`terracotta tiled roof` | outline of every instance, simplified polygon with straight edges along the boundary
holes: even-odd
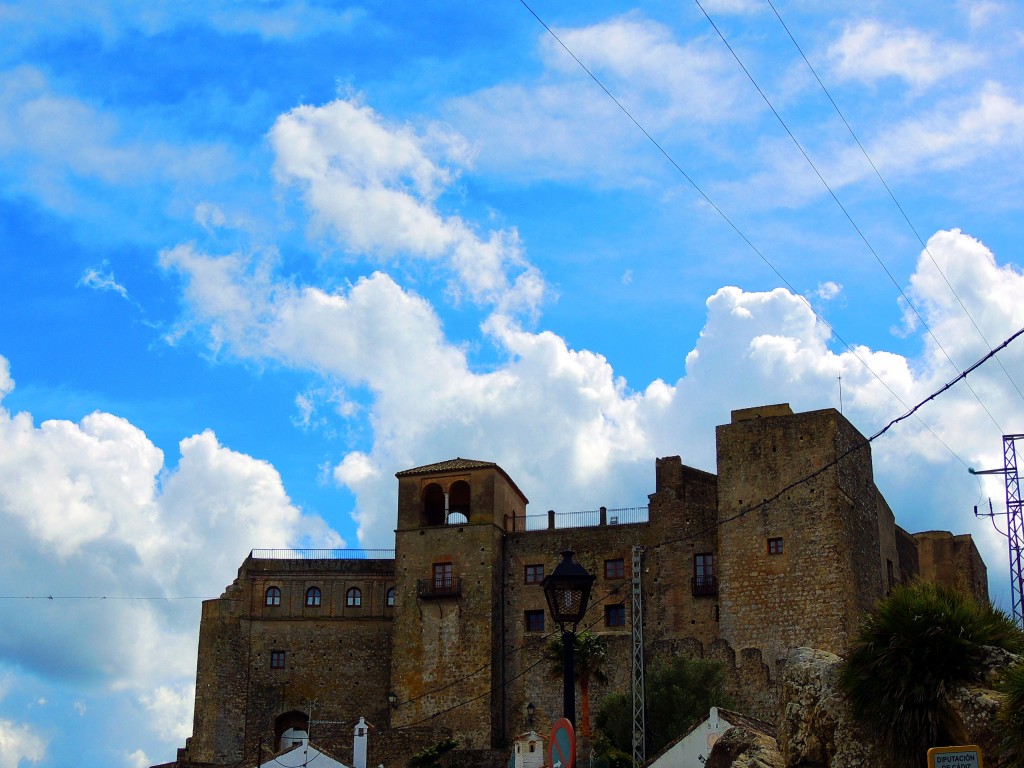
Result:
[[[438,473],[455,472],[492,468],[497,470],[510,483],[514,490],[521,495],[524,501],[528,504],[528,500],[512,479],[499,465],[494,462],[474,460],[458,457],[452,459],[401,471],[396,473],[397,478]]]
[[[423,466],[405,470],[396,473],[396,477],[401,477],[406,476],[439,472],[445,472],[486,468],[494,468],[499,466],[493,462],[481,461],[456,457],[457,458]]]

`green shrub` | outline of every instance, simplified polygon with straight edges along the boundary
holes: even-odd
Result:
[[[984,646],[997,646],[1014,652],[1024,648],[1024,635],[1005,614],[961,592],[922,581],[896,588],[866,619],[840,672],[840,684],[851,702],[855,716],[880,737],[894,759],[905,765],[921,765],[928,747],[948,745],[964,737],[947,701],[951,688],[977,679]]]
[[[677,656],[669,661],[655,664],[647,676],[646,720],[647,732],[646,754],[651,756],[707,717],[711,706],[732,706],[724,690],[724,676],[719,662]],[[615,753],[632,755],[632,698],[631,694],[615,693],[603,698],[595,719],[595,724],[608,748],[595,745],[611,762]]]

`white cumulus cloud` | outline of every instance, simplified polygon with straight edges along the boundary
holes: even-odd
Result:
[[[44,758],[46,750],[46,742],[32,727],[22,724],[18,724],[8,720],[0,719],[0,768],[21,768],[27,763],[37,763]]]
[[[108,413],[94,412],[78,422],[51,420],[36,425],[28,412],[13,413],[0,406],[0,558],[4,563],[5,593],[27,599],[0,604],[0,654],[11,673],[68,685],[96,696],[128,691],[139,697],[149,712],[153,729],[163,739],[180,741],[188,727],[201,597],[217,597],[252,547],[341,546],[344,542],[318,518],[301,513],[288,498],[278,473],[270,464],[224,447],[210,430],[181,440],[178,465],[168,466],[161,451],[132,423]],[[41,758],[44,743],[31,729],[0,721],[0,766]],[[8,362],[0,356],[0,393],[13,390]],[[78,701],[73,708],[82,715],[86,708]]]
[[[732,409],[773,402],[790,402],[797,411],[840,406],[838,377],[842,377],[843,411],[868,434],[942,385],[954,373],[945,360],[929,351],[919,359],[865,347],[839,348],[805,301],[783,289],[760,293],[725,286],[707,300],[707,321],[676,382],[652,381],[642,389],[630,387],[598,352],[572,349],[555,333],[527,331],[505,316],[493,315],[484,327],[485,338],[505,355],[506,362],[482,372],[474,370],[463,349],[448,342],[430,305],[379,272],[342,292],[329,293],[276,281],[271,274],[242,270],[235,256],[217,258],[188,249],[165,253],[165,263],[183,274],[193,326],[241,358],[276,361],[365,386],[371,394],[372,449],[340,457],[333,477],[356,493],[360,541],[367,546],[391,546],[395,470],[458,456],[498,461],[541,510],[642,505],[650,488],[653,456],[679,453],[694,466],[714,470],[714,426],[728,421]],[[943,395],[940,407],[924,409],[922,420],[901,424],[899,434],[876,444],[876,470],[900,517],[909,527],[971,529],[973,521],[961,515],[969,500],[951,506],[949,488],[959,488],[975,503],[977,487],[938,437],[966,460],[978,463],[999,460],[999,436],[993,428],[978,428],[977,402],[962,385]],[[994,341],[1003,338],[1022,323],[1016,297],[1024,286],[1016,269],[997,265],[991,252],[969,236],[955,231],[938,233],[930,243],[931,252]],[[987,350],[944,285],[929,277],[930,261],[921,261],[911,283],[929,322],[959,357],[977,359]],[[1020,400],[995,365],[978,370],[972,382],[994,411],[1021,416]],[[221,292],[195,288],[205,274],[228,280],[224,294],[260,297],[247,303],[221,302]],[[1015,348],[1002,355],[1008,371],[1024,380],[1024,350]],[[984,529],[977,533],[991,563],[1000,561],[999,548]],[[910,476],[932,478],[909,489]],[[901,509],[901,499],[915,499],[910,510]]]
[[[438,198],[451,184],[457,172],[440,164],[431,152],[458,145],[457,137],[421,136],[406,126],[389,125],[374,110],[353,100],[339,99],[321,107],[301,106],[278,118],[269,135],[276,154],[275,172],[282,183],[299,185],[319,227],[335,236],[344,250],[384,261],[406,258],[442,262],[453,275],[448,287],[457,295],[507,311],[536,311],[546,289],[538,271],[525,260],[516,230],[492,230],[483,235],[458,215],[446,215],[438,208]]]
[[[835,77],[842,79],[873,82],[886,77],[898,77],[917,87],[926,87],[956,72],[966,69],[979,61],[980,56],[965,45],[937,39],[916,29],[894,28],[876,20],[863,20],[846,26],[840,38],[831,45],[828,52]]]

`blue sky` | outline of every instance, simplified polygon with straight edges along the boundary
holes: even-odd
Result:
[[[500,462],[530,498],[532,512],[642,505],[653,488],[653,458],[678,453],[687,464],[714,470],[714,430],[735,408],[788,401],[796,411],[837,406],[869,435],[1024,326],[1021,254],[1024,163],[1024,15],[1018,2],[799,3],[719,0],[698,4],[531,1],[534,10],[663,149],[657,148],[518,1],[401,3],[231,2],[212,4],[40,0],[0,5],[0,552],[0,715],[0,766],[142,766],[169,760],[190,733],[199,599],[219,595],[253,546],[391,547],[396,471],[458,455]],[[1024,430],[1024,342],[1018,342],[940,398],[874,444],[876,480],[906,529],[972,532],[987,560],[994,599],[1009,607],[1006,543],[971,507],[1004,498],[999,478],[972,479],[965,468],[1001,465],[1001,434]],[[782,18],[842,113],[841,118],[778,19]],[[107,600],[25,600],[40,595],[102,597]],[[716,31],[716,26],[772,106],[767,104]]]

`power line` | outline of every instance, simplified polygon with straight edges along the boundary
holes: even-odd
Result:
[[[832,198],[909,307],[910,307],[938,348],[957,372],[961,371],[939,341],[924,318],[896,280],[849,211],[826,180],[807,152],[728,41],[722,32],[698,0],[693,0],[745,74]],[[968,388],[972,393],[1001,434],[1004,430],[969,383]]]
[[[822,80],[771,0],[766,0],[810,71],[877,177],[908,225],[930,260],[989,350],[992,346],[957,292],[935,259],[927,245],[872,159]],[[998,357],[996,361],[1008,380],[1023,401],[1024,394],[1013,379]]]
[[[47,600],[51,601],[64,600],[127,601],[169,601],[192,600],[207,600],[216,599],[216,596],[106,596],[84,595],[0,595],[0,600]]]
[[[868,438],[848,449],[816,470],[788,484],[773,495],[728,517],[716,521],[713,525],[685,536],[656,543],[647,547],[647,551],[656,550],[666,546],[685,542],[704,535],[770,504],[791,490],[821,475],[854,453],[863,449],[901,422],[912,416],[921,408],[947,391],[1024,334],[1023,327],[998,346],[930,395],[899,416],[891,420]],[[495,690],[494,686],[489,686],[482,692],[413,722],[393,727],[394,731],[418,726],[493,694]],[[489,663],[437,689],[397,704],[401,706],[440,692],[471,678],[484,669],[489,669],[493,666]],[[506,684],[524,676],[549,659],[542,656],[508,679]],[[504,653],[501,658],[503,662],[519,651],[540,646],[539,640],[531,640]],[[601,595],[590,600],[588,610],[623,588],[625,583],[617,585]],[[540,641],[547,640],[557,634],[555,630],[540,637]],[[600,619],[596,618],[581,631],[586,631],[595,626]],[[326,737],[335,740],[340,737]]]
[[[524,7],[561,47],[583,70],[672,166],[781,281],[793,294],[803,301],[811,312],[850,353],[890,394],[901,405],[906,409],[907,405],[901,398],[871,367],[858,353],[790,282],[731,219],[626,108],[603,83],[575,54],[531,7],[525,0],[519,0]],[[926,424],[922,421],[921,423],[941,445],[966,468],[968,464]]]
[[[701,530],[675,539],[666,540],[646,547],[646,551],[656,550],[669,545],[682,543],[705,535],[729,523],[734,522],[774,502],[793,489],[816,478],[855,453],[867,447],[895,426],[913,415],[926,404],[937,398],[982,365],[1015,340],[1024,334],[1023,327],[999,345],[944,385],[902,414],[892,419],[883,427],[867,438],[848,449],[816,470],[788,484],[773,495]],[[408,728],[423,724],[494,693],[492,686],[483,692],[469,699],[464,700],[412,723],[396,727],[396,729]],[[603,595],[588,602],[588,610],[611,595],[621,590],[624,585],[620,584]],[[508,680],[510,682],[525,675],[547,659],[542,657]],[[529,647],[535,647],[537,643],[529,643],[515,648],[502,656],[502,662],[514,653]],[[461,682],[480,671],[478,670],[454,682]],[[592,628],[600,619],[596,619],[582,631]],[[543,639],[551,638],[556,632],[551,631]]]

